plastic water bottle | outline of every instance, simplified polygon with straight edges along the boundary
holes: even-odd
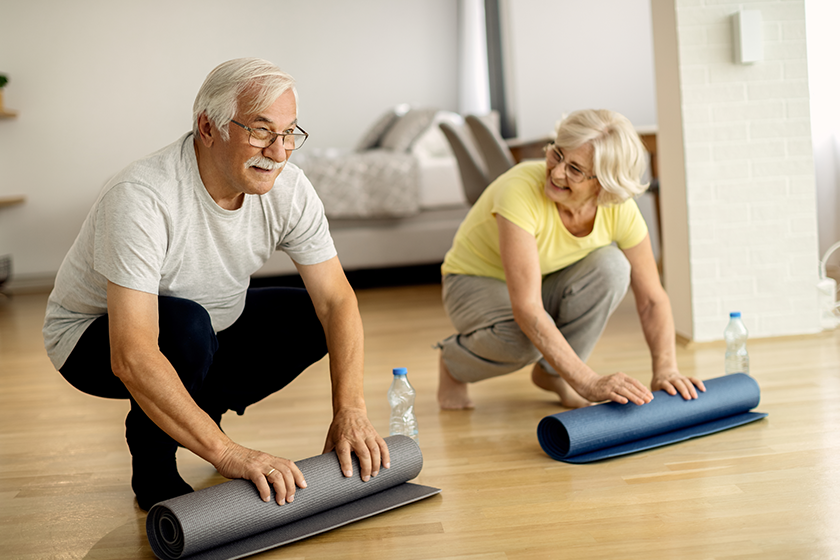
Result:
[[[726,342],[725,365],[725,374],[740,373],[749,374],[749,358],[746,345],[748,336],[748,332],[742,321],[740,312],[730,312],[730,320],[724,332],[724,337]]]
[[[418,424],[414,413],[415,391],[408,380],[406,368],[393,368],[393,381],[387,393],[391,411],[390,420],[390,435],[406,435],[418,442]]]

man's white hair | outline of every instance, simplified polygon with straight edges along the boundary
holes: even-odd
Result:
[[[204,113],[220,132],[223,140],[227,141],[229,137],[229,123],[239,111],[245,114],[256,114],[270,107],[282,94],[291,89],[297,103],[297,93],[294,78],[283,72],[272,63],[258,58],[239,58],[222,63],[208,74],[195,99],[193,111],[193,132],[197,137],[199,117]],[[239,107],[240,101],[246,105]]]
[[[593,165],[592,174],[596,176],[602,188],[598,198],[598,205],[617,204],[642,193],[649,187],[649,183],[642,183],[641,179],[647,165],[647,153],[636,130],[627,118],[615,111],[586,109],[572,112],[557,125],[555,145],[566,150],[572,150],[588,143],[593,149]]]

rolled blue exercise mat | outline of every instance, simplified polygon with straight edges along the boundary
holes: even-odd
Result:
[[[661,390],[654,392],[654,399],[645,405],[605,403],[559,413],[543,418],[538,425],[537,434],[541,447],[553,459],[570,463],[586,463],[633,453],[707,435],[752,422],[767,417],[767,413],[749,412],[760,402],[760,391],[757,382],[747,374],[737,373],[705,381],[706,392],[697,391],[698,399],[684,400],[679,394],[672,396]]]
[[[439,489],[407,482],[419,474],[424,462],[417,442],[405,436],[392,436],[385,439],[389,448],[391,469],[383,468],[367,482],[361,481],[357,457],[352,454],[354,475],[348,478],[343,476],[335,451],[296,462],[306,479],[307,488],[297,489],[294,501],[280,506],[272,499],[267,503],[262,501],[254,484],[245,480],[234,480],[155,504],[149,512],[145,523],[152,550],[160,559],[169,560],[181,559],[226,560],[241,558],[303,539],[437,494]]]

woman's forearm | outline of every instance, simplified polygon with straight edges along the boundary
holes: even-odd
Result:
[[[660,373],[677,369],[675,335],[675,329],[670,302],[666,296],[656,301],[651,301],[644,305],[639,305],[637,309],[645,338],[651,354],[652,368],[654,377]]]
[[[545,312],[541,305],[533,305],[523,309],[514,308],[514,318],[524,333],[553,368],[567,381],[574,387],[587,383],[598,375],[580,359],[563,335]]]

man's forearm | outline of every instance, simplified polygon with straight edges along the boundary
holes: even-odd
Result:
[[[329,355],[332,390],[332,400],[334,413],[344,408],[356,408],[365,409],[364,394],[364,336],[362,322],[355,301],[347,301],[331,312],[324,322],[324,328]]]
[[[114,370],[146,414],[154,423],[179,443],[212,464],[217,462],[229,440],[208,415],[195,403],[166,357],[158,352],[157,355],[148,355],[143,359],[129,359],[117,360]]]

